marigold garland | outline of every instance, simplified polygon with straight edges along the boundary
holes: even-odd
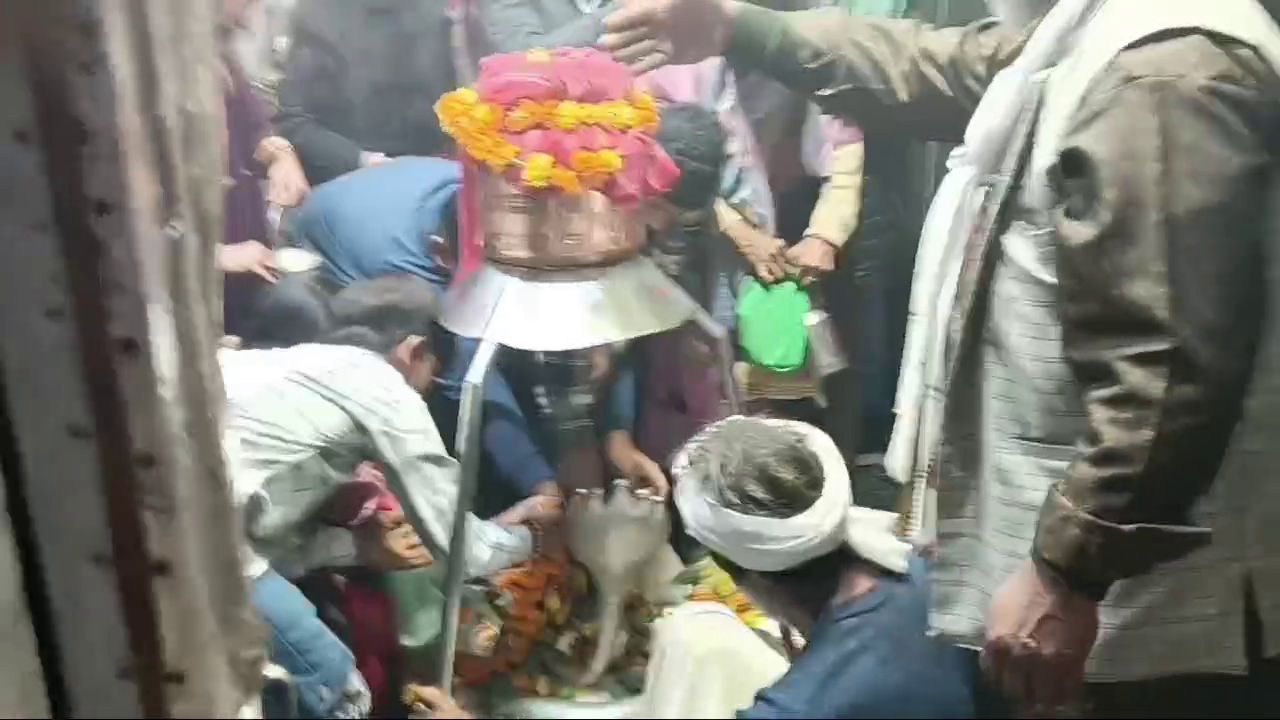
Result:
[[[531,153],[521,158],[521,150],[503,137],[502,132],[520,133],[535,129],[571,131],[588,126],[620,132],[637,131],[655,133],[660,122],[657,105],[652,96],[642,92],[633,92],[629,101],[619,100],[600,103],[581,103],[569,100],[539,102],[522,99],[510,110],[484,101],[472,88],[462,88],[443,95],[436,108],[443,128],[471,158],[486,165],[492,172],[501,173],[514,166],[522,167],[520,178],[525,186],[534,189],[553,187],[565,193],[578,194],[586,188],[599,188],[624,167],[624,159],[613,149],[574,152],[567,169],[546,153]]]

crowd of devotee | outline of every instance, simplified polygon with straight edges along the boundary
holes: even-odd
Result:
[[[219,35],[225,93],[225,238],[215,258],[224,282],[222,441],[246,587],[267,639],[262,695],[247,712],[263,717],[679,717],[724,718],[1275,717],[1280,711],[1280,226],[1273,226],[1280,114],[1280,26],[1259,0],[991,0],[966,24],[939,15],[938,2],[899,0],[223,0]]]

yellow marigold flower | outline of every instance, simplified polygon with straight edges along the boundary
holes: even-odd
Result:
[[[623,159],[615,150],[605,149],[596,152],[596,161],[599,172],[611,174],[620,171],[623,166]]]
[[[444,96],[444,101],[448,103],[462,105],[473,105],[479,101],[479,95],[474,89],[467,87],[462,87],[448,93]]]
[[[583,188],[578,175],[573,171],[557,166],[551,170],[550,181],[551,185],[565,193],[573,195],[579,194],[583,192]]]
[[[473,106],[471,113],[471,118],[478,126],[487,130],[495,130],[501,127],[502,123],[502,114],[500,110],[492,104],[486,103],[480,103]]]
[[[556,164],[553,157],[544,153],[531,153],[524,161],[524,167],[522,175],[522,180],[527,187],[540,189],[548,187],[550,183],[552,174]]]
[[[583,116],[582,108],[580,104],[574,101],[563,101],[556,107],[554,115],[556,126],[562,130],[569,131],[576,129],[581,123]]]

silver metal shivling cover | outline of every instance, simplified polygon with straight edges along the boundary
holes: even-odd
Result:
[[[443,127],[457,140],[467,167],[460,206],[473,236],[483,241],[484,263],[448,290],[440,323],[455,334],[527,351],[563,351],[612,344],[673,329],[694,319],[699,305],[643,255],[647,231],[645,217],[655,200],[678,180],[678,171],[653,138],[658,118],[652,99],[634,91],[632,75],[611,60],[592,50],[558,50],[496,56],[485,61],[475,89],[462,89],[443,97],[437,107]]]

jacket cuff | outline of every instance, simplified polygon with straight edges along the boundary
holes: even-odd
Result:
[[[1175,560],[1209,544],[1211,537],[1210,529],[1190,526],[1142,524],[1116,524],[1099,519],[1074,504],[1056,487],[1050,491],[1042,508],[1032,551],[1032,558],[1058,576],[1069,589],[1092,599],[1101,600],[1115,581],[1150,572],[1157,565]]]
[[[766,55],[771,48],[773,37],[782,21],[780,13],[745,2],[737,2],[735,6],[735,12],[729,40],[724,56],[731,65],[740,68],[761,66],[766,60]]]

